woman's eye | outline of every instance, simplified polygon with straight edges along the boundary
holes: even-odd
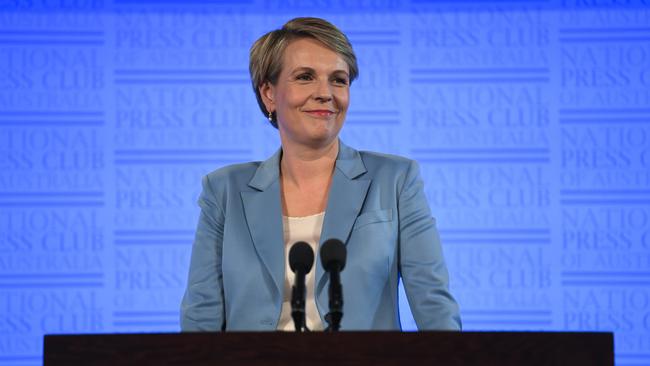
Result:
[[[347,79],[343,78],[336,78],[334,79],[335,83],[343,85],[347,85],[348,83]]]
[[[312,79],[311,75],[307,74],[301,74],[297,76],[298,81],[299,80],[303,80],[307,81],[312,80]]]

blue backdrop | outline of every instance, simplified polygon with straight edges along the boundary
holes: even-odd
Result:
[[[295,16],[315,15],[327,18],[348,34],[360,60],[360,79],[352,85],[350,113],[341,137],[353,147],[410,156],[421,163],[428,199],[439,224],[454,293],[459,301],[466,330],[558,330],[615,331],[617,365],[650,365],[650,6],[647,1],[617,0],[486,1],[366,0],[273,1],[91,0],[0,0],[0,365],[40,365],[43,333],[140,332],[178,331],[178,307],[185,284],[202,175],[228,163],[265,159],[279,146],[278,135],[258,110],[247,73],[248,49],[255,39]],[[402,295],[403,328],[415,329]]]

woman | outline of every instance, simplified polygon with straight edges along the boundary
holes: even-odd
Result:
[[[448,277],[435,225],[425,198],[417,164],[406,158],[354,150],[337,139],[349,105],[350,84],[358,74],[356,58],[347,37],[331,24],[319,18],[296,18],[260,38],[251,48],[250,71],[259,106],[272,125],[279,130],[282,145],[278,152],[266,161],[227,166],[205,176],[199,203],[202,209],[194,243],[187,289],[181,305],[181,326],[184,331],[247,330],[291,330],[290,302],[292,274],[286,263],[290,245],[300,240],[310,243],[317,254],[318,244],[333,237],[344,241],[347,251],[347,264],[341,275],[344,299],[342,330],[400,329],[398,306],[398,282],[401,275],[413,315],[419,329],[461,329],[457,304],[447,289]],[[327,278],[317,259],[314,268],[307,277],[307,327],[321,330],[328,309]]]

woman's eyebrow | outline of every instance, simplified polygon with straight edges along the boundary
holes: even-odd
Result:
[[[310,72],[314,73],[315,71],[313,68],[305,66],[298,66],[292,70],[292,73],[301,72]]]
[[[346,70],[338,69],[339,70],[335,70],[331,73],[334,74],[341,74],[341,73],[346,75],[347,77],[349,74]]]
[[[310,67],[306,66],[297,66],[299,67],[295,67],[292,71],[292,74],[299,72],[307,72],[316,73],[316,70]],[[341,69],[336,69],[331,72],[331,74],[335,74],[342,73],[346,75],[348,75],[348,71]]]

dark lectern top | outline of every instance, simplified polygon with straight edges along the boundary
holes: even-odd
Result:
[[[44,366],[109,366],[218,365],[305,365],[309,366],[328,365],[394,365],[399,366],[422,365],[532,366],[536,365],[597,366],[614,366],[613,333],[543,332],[378,332],[303,333],[266,332],[231,332],[226,333],[134,334],[78,335],[46,335],[44,342]]]

